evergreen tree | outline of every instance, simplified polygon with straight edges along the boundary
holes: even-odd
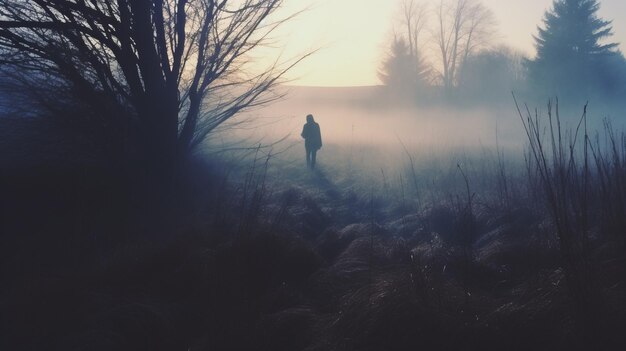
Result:
[[[403,37],[396,37],[392,43],[390,53],[387,59],[383,62],[381,70],[379,72],[379,77],[383,84],[389,88],[395,95],[399,95],[403,97],[412,97],[428,84],[428,78],[430,73],[429,69],[421,57],[410,53],[410,49]]]
[[[616,43],[604,43],[603,41],[613,35],[610,21],[606,21],[596,16],[600,5],[597,0],[555,0],[552,9],[545,14],[543,28],[538,27],[538,35],[534,37],[537,51],[537,55],[534,61],[529,62],[529,72],[531,81],[539,88],[545,88],[547,93],[575,97],[588,97],[592,92],[607,93],[616,90],[616,85],[620,83],[611,77],[610,70],[617,69],[614,65],[614,57],[618,52]]]

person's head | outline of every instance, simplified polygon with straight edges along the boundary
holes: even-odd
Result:
[[[312,114],[308,114],[306,117],[306,121],[309,123],[315,122],[314,121],[314,119]]]

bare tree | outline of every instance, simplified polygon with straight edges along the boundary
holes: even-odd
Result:
[[[428,8],[425,3],[414,0],[405,0],[402,4],[403,23],[404,25],[409,48],[409,53],[412,58],[418,76],[419,88],[423,87],[430,83],[432,79],[432,69],[430,65],[426,60],[426,56],[422,49],[423,45],[421,41],[422,35],[428,24]]]
[[[425,4],[415,0],[404,0],[401,6],[403,24],[409,48],[410,56],[417,57],[421,56],[421,53],[417,52],[420,50],[420,38],[427,25],[427,8]]]
[[[469,55],[489,42],[495,26],[495,20],[491,11],[478,0],[440,0],[436,10],[436,22],[433,32],[437,48],[437,55],[440,62],[439,73],[445,90],[448,94],[457,83],[457,72]]]
[[[424,3],[413,0],[404,0],[399,9],[400,16],[399,20],[400,26],[394,28],[394,34],[387,57],[382,63],[379,73],[380,80],[396,94],[400,93],[405,98],[415,98],[421,89],[430,83],[431,73],[431,68],[426,62],[422,53],[421,36],[427,25],[427,8]]]
[[[295,62],[274,65],[256,73],[244,72],[249,53],[266,42],[273,31],[288,18],[273,20],[271,14],[281,5],[282,0],[35,0],[0,0],[0,63],[11,66],[14,70],[31,72],[31,76],[44,77],[43,81],[52,81],[57,88],[66,90],[96,110],[101,109],[112,119],[122,119],[121,123],[133,124],[137,134],[130,136],[146,162],[156,171],[171,169],[215,128],[242,110],[272,100],[273,95],[265,95]]]

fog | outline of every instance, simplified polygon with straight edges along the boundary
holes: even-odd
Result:
[[[307,114],[312,114],[321,127],[324,144],[355,145],[367,145],[379,147],[396,147],[401,148],[403,143],[407,146],[434,149],[489,147],[521,148],[525,141],[525,135],[512,98],[509,106],[497,105],[493,107],[428,105],[424,106],[395,105],[377,95],[380,88],[376,87],[360,88],[321,88],[289,87],[287,91],[287,95],[280,101],[240,116],[234,122],[239,128],[226,127],[219,137],[212,139],[231,138],[269,144],[279,139],[286,138],[285,142],[292,143],[301,141],[300,133]]]
[[[237,116],[211,137],[207,143],[209,151],[232,147],[236,149],[260,146],[271,147],[274,152],[295,148],[303,153],[304,145],[300,134],[307,115],[311,113],[320,126],[324,145],[346,148],[353,153],[363,148],[383,150],[406,158],[406,151],[415,156],[430,156],[454,153],[462,153],[506,151],[513,157],[522,155],[528,139],[513,97],[510,93],[505,92],[499,102],[490,104],[448,103],[439,101],[410,104],[386,99],[382,87],[369,87],[338,88],[308,87],[283,87],[279,92],[285,96],[275,102]],[[619,108],[609,109],[604,105],[589,103],[587,123],[590,135],[602,130],[604,121],[609,119],[617,130],[622,127],[621,120],[613,118],[621,113]],[[567,101],[559,104],[559,114],[564,132],[576,127],[584,111],[584,105]],[[525,119],[529,113],[547,126],[549,120],[547,101],[539,103],[522,100],[518,97],[518,104]],[[552,115],[556,120],[556,102],[552,101]],[[372,158],[371,163],[386,161]],[[321,160],[325,157],[324,148],[320,154]]]
[[[205,150],[233,160],[230,165],[246,174],[262,161],[267,161],[269,183],[275,193],[294,187],[310,186],[310,190],[323,193],[331,189],[346,196],[350,193],[400,199],[411,193],[433,204],[466,192],[465,175],[472,189],[486,196],[500,197],[503,183],[527,184],[527,170],[525,165],[529,156],[529,140],[514,99],[510,92],[501,92],[501,96],[488,98],[489,102],[446,101],[442,99],[423,99],[418,103],[405,103],[385,94],[384,87],[332,88],[291,86],[277,91],[286,95],[280,100],[238,116],[207,141]],[[623,129],[623,122],[616,118],[622,112],[614,105],[589,102],[586,117],[587,134],[594,146],[605,145],[604,123],[609,120],[616,134]],[[557,103],[553,99],[551,112],[554,128],[559,122],[565,146],[572,142],[572,136],[583,116],[584,106],[571,99],[559,100],[557,124]],[[323,147],[317,154],[316,173],[306,170],[304,141],[300,135],[308,114],[312,114],[321,129]],[[549,113],[548,100],[538,101],[526,96],[516,96],[523,118],[537,118],[542,140],[549,141]]]

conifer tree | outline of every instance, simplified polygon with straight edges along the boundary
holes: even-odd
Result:
[[[403,37],[396,37],[392,43],[390,52],[388,57],[383,63],[379,73],[379,77],[384,85],[391,89],[396,94],[406,97],[414,96],[417,92],[428,84],[430,70],[422,58],[411,53],[410,49]]]
[[[595,0],[555,0],[552,9],[545,14],[543,26],[538,28],[538,34],[534,36],[537,53],[536,58],[529,62],[529,72],[531,81],[537,87],[544,88],[546,93],[574,97],[588,97],[592,92],[607,93],[615,89],[617,82],[607,70],[615,69],[615,57],[618,53],[617,48],[618,43],[604,42],[613,35],[611,23],[596,16],[601,5]]]

